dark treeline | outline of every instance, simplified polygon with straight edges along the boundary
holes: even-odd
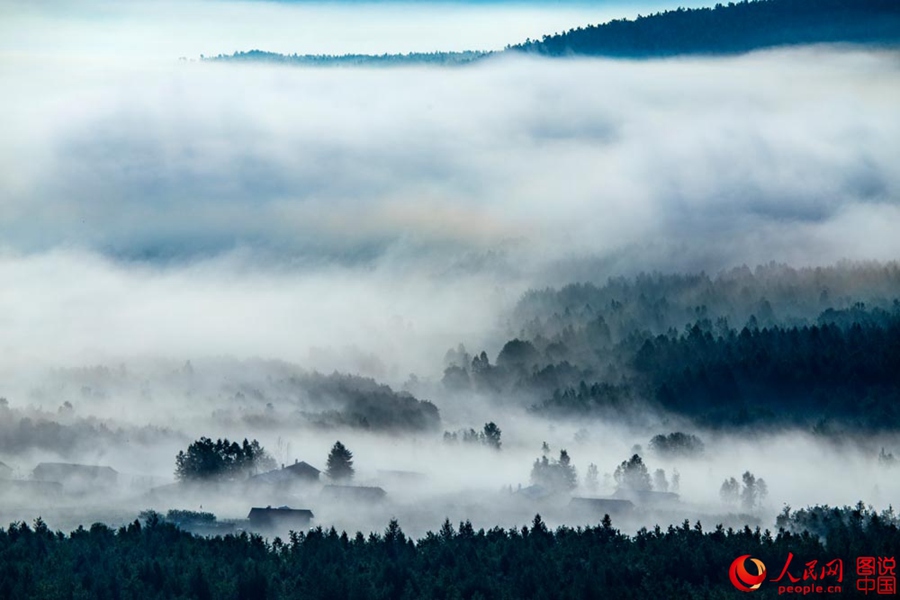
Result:
[[[830,425],[865,431],[900,428],[900,305],[889,312],[881,310],[827,311],[820,316],[821,324],[801,327],[744,328],[715,331],[709,321],[697,321],[685,332],[647,336],[636,350],[640,337],[616,345],[609,355],[620,353],[624,363],[620,370],[632,369],[617,383],[601,381],[588,384],[582,379],[577,385],[562,385],[536,409],[548,415],[571,416],[594,412],[602,414],[627,413],[639,407],[638,399],[644,399],[666,410],[688,416],[709,427],[758,424],[808,424],[820,433],[827,433]],[[560,369],[547,365],[533,374],[530,379],[539,381]],[[830,315],[840,320],[844,326],[828,321]],[[855,316],[863,322],[846,322]]]
[[[792,552],[791,576],[800,577],[807,561],[844,560],[844,586],[852,596],[855,586],[854,568],[856,556],[895,556],[900,544],[896,517],[889,511],[879,515],[862,505],[840,509],[819,506],[791,515],[788,509],[779,519],[780,532],[716,527],[706,532],[699,522],[647,530],[630,537],[613,528],[608,516],[597,527],[549,529],[537,515],[529,528],[476,530],[467,521],[455,528],[447,521],[439,531],[413,542],[393,520],[382,534],[353,535],[317,528],[269,542],[258,536],[244,534],[210,538],[194,537],[155,515],[116,530],[101,524],[67,534],[52,531],[39,519],[31,526],[19,522],[0,532],[0,597],[39,599],[76,598],[306,599],[397,598],[469,599],[492,598],[726,598],[737,593],[728,581],[728,567],[736,557],[747,554],[763,560],[775,577]],[[775,598],[777,585],[766,582],[754,597]],[[800,530],[812,518],[817,534]]]
[[[866,324],[854,323],[845,329],[832,323],[800,328],[743,329],[739,334],[731,330],[724,336],[717,336],[695,324],[689,332],[675,337],[661,336],[645,342],[635,357],[634,364],[638,372],[646,376],[657,400],[667,409],[693,416],[702,416],[705,421],[737,424],[797,416],[812,416],[820,427],[832,419],[870,429],[900,427],[900,312],[899,308],[889,315],[876,313],[881,319]]]
[[[370,66],[437,65],[447,66],[466,64],[489,56],[492,52],[476,51],[387,54],[374,55],[364,54],[318,55],[283,54],[258,50],[252,50],[244,52],[236,52],[230,55],[222,54],[212,57],[204,57],[204,60],[231,62],[263,62],[301,66],[337,67]]]
[[[709,426],[738,426],[760,423],[806,426],[824,434],[843,429],[868,430],[900,428],[900,273],[897,264],[882,265],[844,265],[827,269],[796,270],[772,265],[752,271],[744,267],[713,278],[705,275],[644,275],[631,279],[612,279],[604,286],[581,284],[526,294],[511,321],[519,326],[518,336],[506,343],[493,364],[484,352],[471,358],[462,347],[447,353],[444,383],[449,389],[502,392],[534,403],[534,412],[555,417],[637,416],[651,406],[686,416]]]
[[[717,4],[714,8],[678,9],[630,20],[623,19],[576,29],[558,35],[546,35],[539,41],[529,40],[510,49],[552,56],[579,55],[597,55],[619,57],[650,57],[686,54],[721,54],[738,53],[775,46],[823,43],[900,43],[900,2],[892,0],[745,0],[738,3]]]
[[[900,42],[900,0],[744,0],[710,7],[671,10],[647,16],[639,16],[634,20],[620,19],[601,24],[582,27],[507,47],[506,52],[526,52],[549,56],[603,56],[629,58],[646,58],[696,54],[734,54],[778,46],[830,43],[854,43],[894,45]],[[444,52],[370,55],[365,54],[321,55],[282,54],[253,49],[249,51],[201,58],[208,60],[234,62],[263,62],[307,66],[344,66],[465,65],[500,53],[485,51]]]
[[[524,295],[514,310],[510,325],[521,339],[548,338],[557,336],[568,329],[582,329],[601,318],[609,332],[611,342],[619,342],[635,331],[645,330],[653,334],[663,334],[673,328],[679,330],[700,318],[740,328],[748,324],[752,316],[760,327],[775,325],[798,326],[814,324],[821,313],[829,309],[851,309],[861,302],[871,307],[890,308],[894,298],[900,297],[900,263],[842,263],[834,266],[796,269],[782,264],[770,263],[752,269],[744,266],[725,271],[717,275],[644,273],[633,277],[610,277],[604,284],[576,283],[553,289],[533,290]]]

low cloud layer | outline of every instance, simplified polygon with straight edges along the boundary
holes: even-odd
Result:
[[[14,283],[0,299],[5,350],[13,363],[126,359],[139,355],[168,356],[229,355],[285,358],[320,368],[353,368],[336,356],[380,356],[383,364],[369,374],[403,379],[411,370],[433,375],[444,350],[459,341],[490,349],[491,333],[503,327],[503,312],[526,287],[647,269],[712,269],[777,260],[797,265],[829,263],[841,259],[893,259],[900,251],[893,225],[900,217],[900,178],[894,164],[900,152],[898,61],[895,52],[812,47],[731,58],[653,61],[547,60],[505,57],[464,68],[314,69],[180,62],[119,61],[100,69],[90,63],[4,58],[0,70],[10,92],[0,99],[6,125],[0,148],[2,205],[0,275]]]
[[[38,71],[12,60],[3,70],[19,91],[1,100],[9,125],[1,150],[7,166],[0,181],[6,201],[3,237],[10,251],[31,252],[70,247],[130,258],[177,258],[212,255],[243,247],[307,258],[367,263],[408,247],[411,255],[446,255],[447,250],[504,250],[542,258],[613,251],[660,242],[707,245],[753,261],[771,255],[800,260],[897,256],[890,239],[873,239],[871,228],[897,211],[898,177],[892,166],[898,150],[896,54],[821,49],[764,53],[741,58],[652,62],[556,61],[504,58],[471,67],[451,69],[328,70],[201,64],[78,70],[54,62]]]

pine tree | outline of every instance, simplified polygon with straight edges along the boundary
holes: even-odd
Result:
[[[545,456],[535,460],[531,474],[531,480],[533,484],[540,485],[554,491],[561,492],[571,491],[577,487],[577,473],[566,450],[561,450],[559,460],[550,460]]]
[[[740,497],[740,485],[734,477],[732,477],[725,480],[720,488],[720,497],[725,504],[736,504]]]
[[[327,461],[327,474],[330,479],[335,481],[350,480],[354,474],[352,454],[340,441],[336,441],[329,454]]]
[[[652,490],[650,475],[642,459],[638,454],[634,454],[630,459],[621,463],[616,469],[614,476],[619,488],[634,491],[648,491]]]
[[[483,432],[483,443],[499,451],[501,447],[501,429],[493,422],[489,422],[484,425]]]
[[[574,466],[571,464],[571,460],[566,450],[562,449],[560,452],[560,457],[558,463],[560,466],[561,478],[563,482],[562,487],[569,490],[575,489],[577,486],[577,474]]]

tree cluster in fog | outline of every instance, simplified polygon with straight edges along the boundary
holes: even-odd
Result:
[[[256,439],[249,441],[245,438],[241,444],[220,438],[215,441],[202,436],[200,439],[190,444],[186,451],[179,451],[176,457],[175,476],[182,481],[209,480],[228,480],[243,479],[251,475],[272,469],[276,466],[275,461]]]
[[[668,434],[659,434],[655,436],[650,440],[649,445],[650,450],[662,456],[677,457],[697,457],[703,454],[704,449],[704,445],[702,441],[698,436],[681,432],[673,432]]]
[[[445,443],[453,443],[462,442],[468,444],[478,444],[490,447],[496,450],[500,450],[502,445],[501,437],[502,431],[494,422],[487,422],[480,432],[471,428],[467,429],[462,429],[453,432],[449,431],[445,431],[443,435],[443,439]]]
[[[652,487],[650,474],[642,459],[638,454],[634,454],[631,458],[621,463],[616,469],[614,475],[616,482],[620,488],[633,491],[651,491]]]
[[[763,478],[758,478],[747,470],[742,476],[742,485],[733,477],[726,479],[720,487],[720,497],[724,503],[732,505],[740,504],[741,508],[746,511],[751,512],[760,506],[768,496],[768,486]]]
[[[545,455],[535,460],[532,466],[530,478],[532,483],[555,492],[569,492],[575,489],[578,484],[577,472],[566,449],[561,449],[558,458],[554,459]]]

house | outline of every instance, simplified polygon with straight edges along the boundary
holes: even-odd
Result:
[[[118,480],[118,473],[110,467],[63,463],[39,463],[32,472],[32,479],[36,481],[60,483],[66,491],[83,492],[114,486]]]
[[[320,471],[304,461],[297,461],[295,458],[295,463],[286,467],[282,464],[282,470],[287,472],[297,479],[312,482],[318,482],[319,480]]]
[[[295,463],[287,466],[283,465],[281,469],[277,469],[256,475],[249,478],[249,483],[256,485],[260,484],[281,487],[291,487],[297,484],[304,484],[317,483],[319,480],[320,471],[314,467],[303,461],[299,461],[295,460]]]
[[[611,497],[615,499],[628,500],[639,506],[650,506],[657,507],[662,505],[673,504],[679,502],[679,494],[670,492],[628,490],[630,489],[619,488]]]
[[[307,528],[314,517],[312,511],[305,509],[292,509],[286,506],[275,508],[269,506],[265,508],[253,507],[248,515],[249,527],[254,530],[275,531],[299,530]]]
[[[13,474],[13,469],[4,463],[0,461],[0,479],[11,479]]]
[[[521,487],[514,493],[516,497],[531,501],[539,501],[551,498],[554,494],[554,490],[538,484],[534,484],[526,487]]]
[[[321,492],[321,496],[326,499],[358,503],[374,503],[382,501],[386,496],[385,490],[380,487],[364,486],[334,485],[325,485]]]
[[[574,497],[570,500],[569,507],[572,511],[582,515],[599,516],[608,515],[612,516],[628,514],[634,510],[635,506],[630,500],[607,498]]]

